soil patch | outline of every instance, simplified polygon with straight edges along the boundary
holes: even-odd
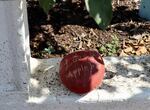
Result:
[[[64,2],[58,2],[49,12],[48,17],[43,11],[41,7],[40,9],[38,2],[31,0],[27,0],[28,15],[29,25],[30,37],[30,41],[31,53],[32,57],[41,58],[49,58],[53,57],[62,56],[68,53],[73,52],[79,50],[85,50],[92,49],[97,50],[104,56],[109,56],[107,55],[116,56],[141,55],[150,54],[150,22],[143,19],[139,17],[138,12],[140,1],[136,2],[132,0],[113,0],[113,18],[111,23],[106,30],[101,30],[97,25],[94,20],[90,17],[87,11],[86,11],[84,3],[80,0],[75,0]],[[112,42],[114,37],[120,41],[115,44]]]

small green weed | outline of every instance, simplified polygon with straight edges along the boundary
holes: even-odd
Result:
[[[50,42],[46,42],[46,43],[48,47],[46,49],[45,47],[43,51],[49,54],[51,54],[55,52],[55,50],[53,46],[52,46]]]
[[[110,56],[116,54],[119,48],[119,40],[117,36],[115,35],[113,36],[112,37],[112,41],[103,45],[99,48],[99,52],[103,55]]]
[[[56,50],[52,47],[47,47],[49,48],[44,48],[44,51],[50,54],[54,53],[55,51]]]

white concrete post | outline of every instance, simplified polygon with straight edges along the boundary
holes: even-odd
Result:
[[[150,0],[141,0],[141,2],[139,14],[142,18],[144,18],[148,20],[150,20]]]
[[[18,91],[22,91],[27,92],[28,90],[28,81],[30,69],[29,60],[30,56],[29,39],[28,25],[27,20],[26,1],[24,0],[0,0],[0,92]]]

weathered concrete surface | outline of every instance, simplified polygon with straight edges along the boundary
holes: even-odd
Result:
[[[0,94],[0,110],[10,110],[8,109],[15,110],[71,110],[69,109],[78,110],[92,110],[90,109],[98,110],[102,109],[103,110],[149,110],[150,106],[150,56],[145,56],[141,57],[128,57],[121,58],[111,57],[103,58],[106,66],[107,74],[103,83],[102,87],[83,95],[78,95],[70,92],[60,83],[58,74],[60,58],[50,59],[37,59],[31,58],[31,69],[30,88],[29,98],[27,100],[28,94],[26,93],[18,92],[4,93]]]
[[[74,101],[70,101],[71,97],[69,97],[69,99],[66,97],[62,98],[61,102],[59,98],[60,97],[48,97],[47,100],[46,100],[41,103],[32,103],[25,99],[26,96],[28,96],[24,93],[11,93],[7,94],[1,94],[0,97],[0,109],[3,110],[149,110],[150,106],[150,100],[146,100],[143,98],[137,98],[128,100],[120,101],[116,101],[102,102],[104,101],[99,102],[83,103],[76,102]],[[76,97],[78,100],[79,96],[78,95],[78,98]],[[73,96],[72,99],[74,99]]]
[[[119,58],[112,57],[104,58],[106,67],[106,76],[102,87],[83,95],[78,95],[73,93],[69,91],[60,83],[58,69],[59,71],[59,63],[61,58],[43,60],[37,59],[31,59],[31,67],[30,90],[28,95],[27,89],[28,85],[29,61],[30,52],[29,51],[29,40],[27,26],[26,15],[25,4],[25,0],[0,0],[0,38],[0,102],[0,110],[71,110],[69,109],[78,110],[92,110],[90,109],[98,110],[102,109],[103,110],[149,110],[150,106],[150,56],[139,57]],[[25,92],[20,92],[23,90]]]
[[[145,98],[139,97],[132,99],[120,101],[103,101],[99,102],[83,103],[73,101],[69,101],[71,100],[71,97],[63,97],[61,101],[59,97],[47,97],[47,99],[40,103],[34,103],[30,100],[26,100],[26,96],[28,96],[24,93],[10,93],[8,94],[1,94],[0,97],[0,109],[3,110],[94,110],[92,109],[97,110],[149,110],[150,106],[150,99],[145,100]],[[72,99],[75,99],[75,97],[72,97]],[[79,96],[78,95],[78,98],[76,97],[78,100]]]
[[[150,0],[141,0],[141,3],[139,13],[140,16],[148,20],[150,20]]]
[[[106,70],[106,74],[102,87],[83,95],[78,95],[73,93],[69,91],[60,83],[58,69],[59,71],[59,63],[61,60],[61,58],[51,59],[31,59],[31,70],[30,89],[30,96],[28,102],[28,103],[32,103],[33,105],[38,104],[31,109],[38,108],[40,108],[39,105],[43,106],[43,109],[47,110],[48,108],[51,109],[61,110],[65,109],[84,110],[98,109],[109,110],[107,109],[114,110],[148,110],[150,107],[150,56],[142,56],[140,57],[126,57],[122,58],[112,57],[105,57],[104,59]]]
[[[124,98],[122,99],[127,99],[135,95],[140,93],[143,89],[149,89],[150,85],[150,56],[143,56],[139,57],[126,57],[122,58],[112,57],[105,57],[104,60],[105,64],[106,72],[105,80],[103,81],[103,85],[101,89],[98,89],[98,91],[103,92],[113,93],[112,98],[112,99],[116,98],[113,96],[118,93],[120,93],[120,95],[125,95],[123,96],[119,96],[118,100]],[[31,86],[30,92],[30,96],[34,96],[39,97],[43,95],[51,95],[55,96],[76,95],[69,91],[62,85],[60,80],[59,77],[59,63],[62,59],[60,58],[52,59],[32,59],[31,62],[31,73],[32,73],[30,81],[30,88]],[[111,99],[110,95],[108,98]]]
[[[29,66],[28,64],[30,56],[29,39],[27,17],[25,0],[0,0],[0,92],[4,92],[21,90],[26,91],[28,90]]]

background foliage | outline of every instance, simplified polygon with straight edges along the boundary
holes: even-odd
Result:
[[[90,15],[95,21],[99,26],[101,29],[105,29],[110,22],[111,22],[112,16],[112,6],[111,4],[112,0],[84,0],[85,2],[85,4],[86,8]],[[53,6],[56,2],[56,0],[39,0],[40,5],[47,14],[48,12]]]

